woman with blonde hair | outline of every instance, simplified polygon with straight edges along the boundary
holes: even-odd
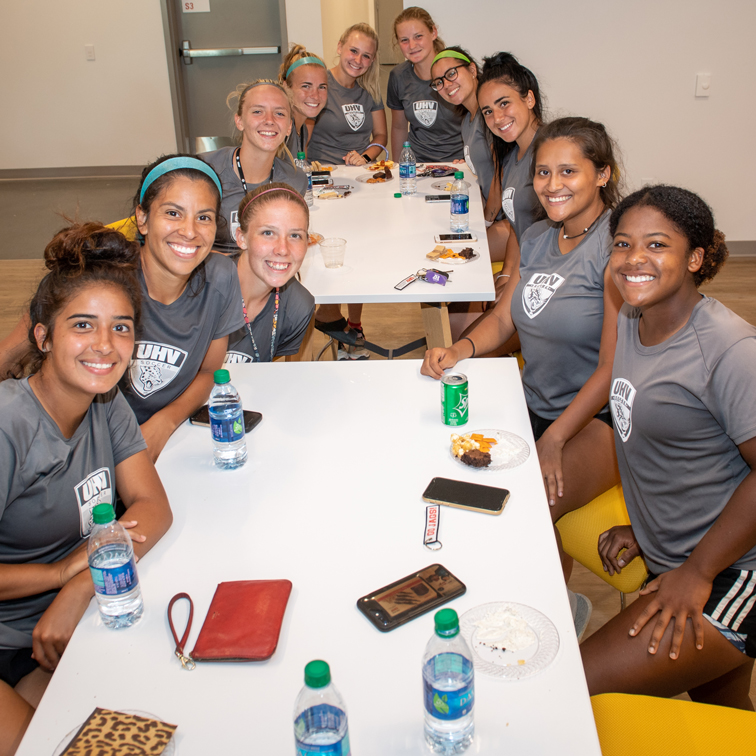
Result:
[[[315,122],[309,146],[309,157],[320,161],[353,165],[363,165],[376,159],[387,141],[388,132],[385,113],[379,86],[378,38],[372,27],[361,22],[348,28],[341,37],[337,47],[338,62],[328,72],[328,102]]]
[[[286,183],[304,196],[308,184],[306,174],[294,165],[294,160],[284,144],[292,129],[292,110],[287,89],[275,80],[260,79],[250,83],[240,85],[226,98],[229,105],[238,99],[234,120],[241,144],[236,147],[226,147],[200,155],[202,159],[216,170],[221,179],[223,190],[221,210],[222,221],[218,225],[214,250],[225,253],[239,252],[235,239],[236,230],[239,226],[237,215],[239,203],[247,193],[258,186],[276,181]]]
[[[292,107],[292,129],[286,144],[293,157],[300,152],[306,153],[314,121],[326,105],[328,93],[327,66],[319,56],[306,50],[303,45],[293,44],[290,51],[282,63],[279,73],[279,81],[288,89]]]
[[[437,92],[431,88],[431,66],[435,56],[444,49],[444,42],[439,38],[437,28],[430,15],[425,9],[412,5],[397,16],[393,25],[394,42],[399,46],[406,60],[391,71],[388,84],[387,103],[392,113],[391,132],[392,154],[396,160],[400,154],[404,141],[409,141],[418,161],[459,160],[463,159],[462,115]]]

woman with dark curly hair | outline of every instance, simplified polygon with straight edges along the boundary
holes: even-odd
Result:
[[[655,186],[633,193],[620,204],[610,220],[614,242],[610,272],[625,302],[620,313],[610,399],[618,459],[631,525],[613,528],[600,536],[599,549],[605,568],[611,575],[642,553],[651,576],[639,599],[588,639],[581,647],[590,693],[619,692],[672,696],[687,691],[693,700],[753,710],[749,689],[756,644],[756,407],[753,395],[753,377],[756,373],[756,329],[715,300],[700,294],[697,287],[715,276],[728,255],[723,234],[715,229],[712,212],[699,196],[674,186]]]

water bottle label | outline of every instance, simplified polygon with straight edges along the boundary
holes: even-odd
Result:
[[[466,194],[460,196],[453,196],[451,199],[451,213],[459,215],[469,213],[469,198]]]
[[[314,754],[333,756],[351,756],[348,731],[344,734],[343,738],[335,740],[341,727],[345,724],[346,716],[345,711],[325,703],[307,709],[296,719],[294,725],[297,751],[297,756],[307,756]]]
[[[414,164],[400,163],[399,171],[400,179],[411,179],[416,177],[416,165]]]
[[[128,562],[117,567],[106,567],[98,568],[89,566],[96,593],[109,596],[115,596],[129,592],[138,585],[138,577],[136,572],[134,556]]]
[[[474,703],[474,685],[473,680],[459,688],[452,690],[443,690],[435,688],[424,676],[424,699],[426,711],[437,719],[446,720],[455,720],[467,715],[472,711]],[[462,655],[448,653],[435,656],[427,662],[431,675],[436,679],[447,677],[465,679],[470,678],[472,670],[471,662]]]
[[[213,440],[221,442],[235,442],[241,439],[244,435],[243,414],[240,412],[235,418],[218,419],[211,417],[211,429]]]
[[[307,177],[308,181],[308,188],[307,190],[311,192],[313,190],[312,175],[308,173]]]

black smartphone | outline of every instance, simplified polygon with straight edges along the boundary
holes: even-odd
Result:
[[[426,195],[425,202],[430,203],[434,203],[445,202],[450,201],[451,197],[449,193],[444,195]]]
[[[439,234],[434,236],[436,243],[442,243],[444,242],[451,243],[473,241],[477,241],[477,237],[471,233],[468,232],[464,233],[457,233]]]
[[[357,607],[380,631],[387,632],[465,593],[467,587],[440,564],[434,564],[364,596],[357,601]]]
[[[192,424],[205,427],[210,427],[210,421],[208,405],[204,405],[192,416],[189,419]],[[254,411],[243,410],[245,429],[245,434],[250,432],[262,421],[262,414]]]
[[[331,175],[331,171],[320,170],[316,170],[311,172],[313,177],[326,176],[330,177]]]
[[[428,502],[466,509],[496,515],[501,513],[511,493],[506,489],[443,478],[434,477],[423,494],[423,499]]]
[[[327,175],[319,176],[313,176],[312,180],[313,186],[317,186],[330,185],[333,183],[333,179],[330,177],[330,173],[327,173]]]

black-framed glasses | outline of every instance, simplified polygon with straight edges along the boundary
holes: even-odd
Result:
[[[445,80],[450,82],[456,80],[458,73],[458,69],[462,67],[467,67],[469,64],[464,63],[457,66],[449,68],[443,75],[443,77],[436,78],[430,82],[430,89],[437,92],[444,88]]]

